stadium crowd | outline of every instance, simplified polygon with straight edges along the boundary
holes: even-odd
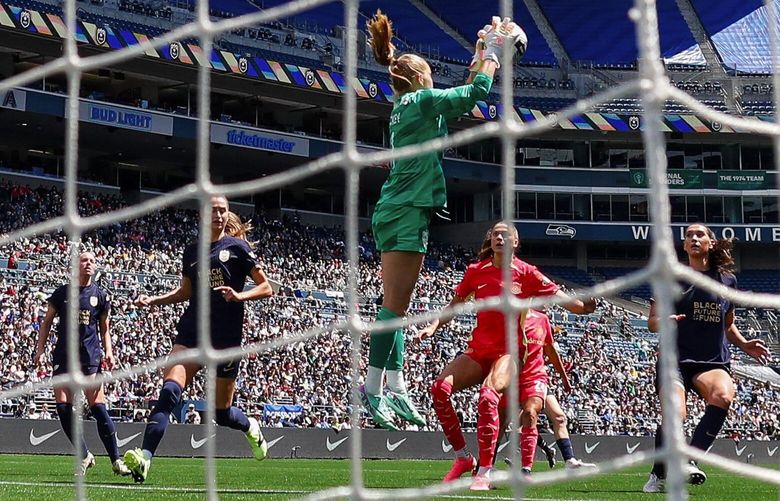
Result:
[[[350,340],[348,334],[329,327],[343,318],[345,306],[338,294],[346,288],[345,245],[341,229],[305,226],[294,219],[280,221],[256,213],[251,239],[269,277],[283,286],[272,300],[251,303],[245,318],[245,342],[250,343],[289,338],[291,342],[281,348],[245,358],[237,382],[237,399],[267,426],[349,428]],[[604,300],[595,314],[581,318],[552,307],[557,339],[569,370],[574,390],[565,395],[554,377],[552,386],[568,415],[570,432],[576,433],[652,435],[660,415],[653,381],[657,347],[654,337],[627,327],[628,312]],[[84,235],[84,246],[96,253],[100,275],[97,282],[111,294],[113,351],[120,367],[134,366],[168,354],[182,305],[155,307],[140,311],[131,303],[136,294],[168,289],[178,281],[183,246],[196,238],[197,213],[171,207],[131,221],[109,225]],[[69,243],[62,233],[22,239],[0,248],[0,350],[4,363],[0,372],[3,389],[49,377],[52,367],[35,367],[32,362],[38,329],[51,291],[66,280]],[[415,337],[421,326],[407,327],[407,381],[411,395],[429,422],[427,429],[438,429],[428,392],[432,380],[465,346],[474,319],[460,316],[439,331],[435,337],[419,343]],[[737,377],[738,393],[725,430],[744,439],[780,439],[780,388]],[[418,312],[446,304],[472,253],[450,246],[433,246],[418,284],[411,310]],[[29,187],[0,182],[0,234],[60,215],[63,203],[60,190]],[[106,384],[106,391],[114,417],[128,421],[142,421],[161,384],[159,372],[153,372]],[[370,235],[361,235],[359,293],[365,318],[374,318],[381,284],[377,255]],[[27,400],[0,402],[0,412],[8,417],[51,418],[44,393]],[[120,197],[82,193],[78,201],[81,215],[90,215],[124,206]],[[465,429],[476,424],[476,392],[470,389],[455,396]],[[263,414],[264,403],[300,404],[304,412],[295,415]],[[182,395],[185,401],[203,397],[203,379],[199,379]],[[317,326],[324,329],[318,336],[294,342],[295,338]],[[704,412],[701,402],[691,403],[689,422]],[[362,350],[367,350],[368,337],[364,335]],[[330,295],[316,295],[313,291],[331,291]]]

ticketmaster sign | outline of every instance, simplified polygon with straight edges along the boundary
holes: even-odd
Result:
[[[309,140],[295,135],[283,135],[262,130],[212,123],[211,128],[211,142],[253,149],[269,151],[305,157],[309,157]]]

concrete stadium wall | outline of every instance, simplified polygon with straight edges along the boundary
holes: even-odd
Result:
[[[350,432],[319,429],[268,428],[262,430],[269,445],[269,458],[298,458],[349,459]],[[372,459],[451,459],[453,455],[450,446],[439,432],[390,432],[382,430],[364,430],[362,457]],[[57,420],[0,419],[0,453],[49,454],[70,454],[72,449]],[[653,450],[653,437],[634,437],[572,436],[576,456],[587,461],[602,461],[633,453]],[[171,424],[157,452],[161,456],[184,457],[202,457],[207,438],[204,425]],[[720,438],[710,452],[733,459],[760,464],[780,464],[780,442],[744,441],[740,443]],[[217,457],[251,457],[251,452],[243,434],[233,430],[217,427],[215,436]],[[117,423],[117,437],[121,452],[141,445],[145,423]],[[103,447],[97,435],[95,421],[85,421],[84,426],[86,442],[94,454],[104,455]],[[477,450],[475,433],[465,434],[471,450]],[[502,440],[499,457],[509,456],[508,441]],[[537,461],[544,461],[543,455],[537,450]],[[545,440],[552,442],[554,437],[545,435]]]

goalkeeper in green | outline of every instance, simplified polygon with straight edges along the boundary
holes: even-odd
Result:
[[[448,89],[434,89],[430,66],[420,57],[409,53],[395,58],[391,21],[378,10],[367,26],[375,60],[388,68],[396,97],[389,124],[391,148],[397,148],[421,143],[447,135],[446,120],[458,117],[471,110],[479,100],[484,100],[489,94],[504,42],[511,43],[522,56],[528,41],[522,29],[508,19],[493,18],[492,23],[480,30],[468,84]],[[388,321],[405,316],[427,250],[430,220],[434,211],[447,206],[446,187],[442,167],[442,151],[434,151],[395,161],[382,190],[372,218],[372,228],[377,249],[381,254],[381,266],[383,281],[383,301],[376,321]],[[419,426],[427,424],[408,396],[403,374],[404,333],[402,327],[394,330],[375,330],[370,336],[368,369],[364,385],[360,387],[361,400],[376,425],[389,429],[397,429],[392,413]],[[383,393],[383,377],[386,373],[387,391]]]

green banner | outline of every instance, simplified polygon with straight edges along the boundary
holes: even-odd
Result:
[[[769,189],[769,184],[766,171],[748,170],[722,170],[717,173],[718,177],[717,182],[717,188],[725,190],[750,190]]]
[[[672,189],[693,189],[702,188],[702,171],[698,170],[684,169],[667,169],[667,184]],[[630,179],[629,186],[633,187],[648,188],[648,179],[647,172],[643,169],[629,169]]]

